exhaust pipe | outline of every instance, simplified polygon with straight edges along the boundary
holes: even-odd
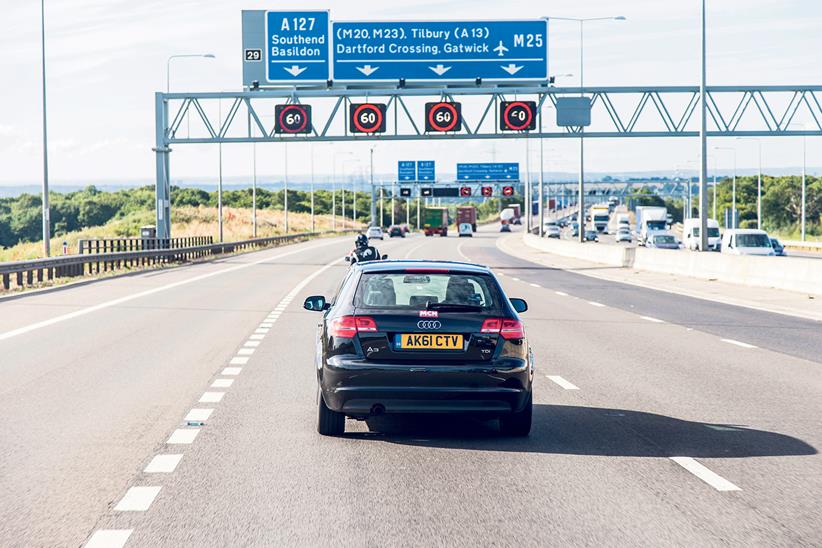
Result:
[[[383,404],[377,404],[373,405],[369,413],[373,416],[379,416],[385,413],[385,408]]]

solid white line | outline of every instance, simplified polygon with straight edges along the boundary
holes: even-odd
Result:
[[[192,443],[199,433],[199,429],[176,429],[169,438],[166,443],[169,444],[188,444]]]
[[[750,344],[735,340],[731,339],[722,338],[721,341],[724,342],[744,348],[749,349],[753,349],[758,348],[755,346]]]
[[[567,297],[568,295],[567,293],[560,291],[555,291],[555,294],[560,296]]]
[[[246,347],[253,347],[255,348],[259,346],[260,345],[260,341],[248,341],[244,343],[245,348]]]
[[[145,473],[173,473],[183,456],[182,454],[161,454],[154,457],[144,470]]]
[[[405,254],[403,258],[407,259],[410,258],[413,253],[427,243],[427,241],[423,241],[422,243],[418,245],[413,247]]]
[[[232,379],[215,379],[211,386],[213,388],[229,388],[233,384],[234,380]]]
[[[0,333],[0,340],[4,340],[39,329],[72,319],[97,311],[111,307],[143,297],[220,275],[251,267],[298,253],[315,249],[321,247],[332,245],[338,243],[333,241],[276,255],[255,261],[234,266],[225,269],[196,276],[165,285],[115,299],[42,321],[9,331]]]
[[[251,355],[255,352],[255,348],[239,348],[237,352],[238,355]]]
[[[225,393],[223,392],[205,392],[198,401],[204,403],[217,403],[221,401]]]
[[[114,508],[115,511],[147,511],[161,489],[161,486],[140,486],[130,488]]]
[[[589,304],[593,306],[600,307],[605,307],[605,305],[601,303],[593,301],[588,301]]]
[[[213,409],[205,408],[192,408],[183,420],[188,421],[207,421],[213,412]]]
[[[242,371],[242,367],[227,367],[225,368],[224,368],[221,374],[224,375],[237,375]]]
[[[229,364],[232,365],[244,365],[248,363],[249,359],[249,357],[243,356],[235,356],[230,360]]]
[[[528,284],[533,287],[537,288],[542,287],[539,284],[533,283]]]
[[[462,250],[463,244],[466,242],[461,242],[457,247],[458,254],[464,259],[468,262],[472,262],[472,260],[467,256],[465,254]]]
[[[664,323],[664,321],[659,319],[647,316],[640,316],[641,319],[655,323]]]
[[[742,489],[720,476],[690,457],[670,457],[671,460],[678,464],[697,477],[714,488],[719,491],[738,491]]]
[[[133,531],[133,529],[123,529],[121,530],[99,530],[94,533],[85,545],[85,548],[122,548],[125,544]]]
[[[265,335],[263,334],[253,334],[248,338],[251,340],[256,340],[258,341],[264,339]]]
[[[563,388],[567,390],[580,390],[577,386],[571,383],[560,376],[550,375],[546,375],[547,378]]]

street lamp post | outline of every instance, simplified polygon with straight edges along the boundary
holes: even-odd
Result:
[[[211,53],[205,53],[203,54],[179,54],[171,55],[167,60],[167,93],[171,92],[170,91],[170,67],[172,59],[187,58],[204,58],[213,59],[217,56]]]
[[[758,168],[757,191],[757,228],[762,230],[762,144],[761,139],[754,137],[736,137],[737,140],[753,140],[757,142],[758,148]]]
[[[547,19],[574,21],[579,23],[580,49],[579,65],[580,73],[580,97],[584,97],[584,23],[591,21],[613,20],[622,21],[627,19],[623,16],[613,16],[609,17],[580,18],[564,17],[548,17]],[[579,180],[578,184],[579,204],[578,222],[580,227],[579,234],[579,242],[585,243],[584,232],[584,126],[580,126],[580,131]],[[542,204],[542,179],[540,185],[540,235],[542,235],[542,225],[543,221]]]
[[[801,182],[801,214],[800,223],[801,241],[806,241],[806,138],[803,133],[802,142],[803,153],[802,151],[803,160]],[[790,125],[795,125],[805,129],[805,124],[800,122],[794,122]]]
[[[48,163],[47,126],[47,107],[46,84],[45,43],[45,27],[44,0],[41,0],[41,60],[42,82],[42,119],[43,153],[42,216],[42,229],[44,248],[44,253],[46,257],[50,257],[50,215],[49,196]]]
[[[311,163],[310,192],[310,199],[311,221],[311,231],[314,232],[315,230],[315,214],[314,191],[314,148],[313,143],[310,146]]]
[[[731,222],[731,228],[737,228],[736,211],[736,184],[737,164],[736,149],[731,147],[714,147],[714,150],[724,150],[733,152],[733,168],[732,191],[732,199]]]

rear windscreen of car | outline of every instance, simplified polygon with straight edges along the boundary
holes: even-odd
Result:
[[[492,310],[500,308],[501,297],[492,278],[488,275],[469,273],[387,272],[363,273],[356,291],[354,303],[357,308],[384,308],[418,310],[424,309],[431,304],[438,303],[478,307],[483,310]]]
[[[654,237],[654,242],[656,243],[671,244],[676,243],[676,241],[674,237],[669,235],[659,235]]]

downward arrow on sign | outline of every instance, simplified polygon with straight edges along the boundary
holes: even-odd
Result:
[[[523,68],[523,66],[516,66],[516,65],[512,63],[506,66],[501,66],[502,69],[506,72],[511,75],[515,74]]]
[[[297,76],[307,69],[307,67],[301,67],[297,65],[293,65],[290,67],[283,67],[285,71],[295,77]]]
[[[361,67],[356,67],[356,69],[366,76],[369,76],[379,69],[379,67],[372,67],[371,65],[367,64]]]
[[[441,64],[439,64],[434,67],[429,67],[430,71],[431,70],[439,76],[441,76],[447,72],[452,67],[446,67]]]

